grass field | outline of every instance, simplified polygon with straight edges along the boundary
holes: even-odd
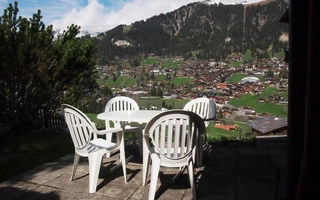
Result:
[[[172,99],[165,99],[158,97],[154,97],[156,98],[141,98],[137,101],[138,105],[145,108],[146,107],[151,106],[155,106],[160,109],[162,105],[162,101],[164,101],[167,106],[171,105],[173,107],[171,108],[182,109],[184,106],[189,100],[185,99],[180,100]]]
[[[251,128],[242,123],[236,122],[230,122],[228,123],[234,124],[238,127],[237,130],[233,131],[229,131],[219,128],[214,128],[214,122],[210,123],[207,129],[208,140],[211,141],[218,141],[222,139],[227,140],[231,140],[238,139],[240,135],[239,133],[241,128],[242,136],[243,137],[247,134],[245,133],[250,133],[252,132]],[[96,125],[98,129],[103,129],[105,125],[104,126],[104,121],[100,120],[99,120],[96,118],[97,114],[87,114],[87,115]]]
[[[285,56],[285,52],[283,50],[278,52],[274,52],[274,54],[272,51],[268,50],[267,53],[269,58],[275,57],[280,58],[284,58]]]
[[[242,58],[244,61],[249,62],[253,60],[254,58],[252,56],[252,51],[251,50],[247,50],[246,54],[242,56]]]
[[[162,67],[165,68],[174,68],[174,69],[182,67],[181,63],[183,62],[180,60],[172,60],[168,59],[170,60],[166,60],[162,63]]]
[[[273,56],[279,58],[283,58],[281,59],[285,58],[285,53],[282,49],[282,51],[276,52],[273,54]]]
[[[241,80],[242,79],[245,77],[249,76],[248,74],[244,73],[233,73],[235,74],[231,74],[233,75],[227,79],[226,82],[232,84],[230,83],[238,84]]]
[[[242,60],[238,61],[237,61],[230,63],[230,65],[228,66],[235,67],[239,67],[240,66],[245,62]]]
[[[113,81],[112,77],[106,80],[98,79],[97,82],[100,86],[115,87],[133,87],[136,83],[136,79],[131,77],[122,76],[118,76],[116,81]]]
[[[229,140],[238,139],[240,136],[240,130],[241,132],[241,137],[245,139],[246,135],[252,133],[252,129],[246,125],[242,123],[238,122],[231,122],[230,120],[229,124],[235,124],[237,127],[238,128],[234,131],[228,131],[221,128],[215,128],[214,126],[214,122],[210,123],[208,127],[207,128],[207,134],[210,141],[220,140],[221,139],[225,139]]]
[[[269,87],[265,89],[260,95],[260,97],[265,98],[273,94],[278,94],[278,92],[277,88],[273,87]]]
[[[288,92],[279,92],[277,88],[273,87],[267,87],[260,95],[260,97],[265,98],[271,95],[279,95],[285,98],[286,99],[288,99]]]
[[[156,57],[150,57],[146,58],[142,60],[141,60],[140,64],[143,66],[152,65],[160,63],[160,58]]]
[[[166,75],[158,75],[156,79],[159,81],[164,81],[166,79]]]
[[[283,117],[287,117],[287,106],[285,105],[277,105],[270,103],[266,103],[264,102],[262,103],[258,101],[258,96],[254,95],[243,95],[243,96],[239,98],[233,99],[228,103],[231,105],[237,107],[246,106],[254,108],[258,113],[268,113],[272,114],[276,116]]]
[[[182,77],[175,77],[173,81],[171,81],[175,84],[173,85],[180,86],[184,84],[189,84],[191,83],[193,79],[192,78]]]

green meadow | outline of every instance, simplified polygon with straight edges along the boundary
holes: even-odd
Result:
[[[229,104],[236,107],[243,107],[241,106],[251,107],[255,109],[258,113],[269,113],[276,116],[283,117],[287,117],[287,110],[288,110],[286,105],[277,105],[273,103],[259,102],[259,97],[256,95],[252,95],[246,94],[239,98],[235,98],[231,100],[230,100]]]
[[[105,80],[101,79],[99,79],[98,78],[97,83],[102,86],[113,87],[133,87],[136,83],[136,79],[132,77],[123,76],[119,76],[116,81],[112,81],[114,80],[111,78]]]

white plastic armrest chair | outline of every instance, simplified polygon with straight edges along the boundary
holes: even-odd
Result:
[[[193,112],[200,116],[204,121],[206,127],[208,127],[210,123],[210,121],[214,119],[215,115],[215,105],[213,101],[205,97],[201,97],[203,98],[197,98],[190,101],[184,106],[183,110],[185,110]],[[207,136],[206,135],[202,135],[198,140],[198,144],[194,152],[194,158],[197,166],[201,166],[202,164],[203,146],[204,140],[205,142]]]
[[[181,168],[187,166],[189,175],[190,183],[192,189],[193,199],[196,199],[196,195],[195,186],[192,153],[196,145],[198,139],[200,135],[205,134],[205,126],[203,120],[193,112],[181,110],[172,110],[160,114],[154,117],[146,126],[143,138],[147,144],[149,153],[146,164],[149,165],[150,157],[152,161],[151,174],[151,180],[149,194],[149,200],[155,199],[156,187],[160,166],[169,167],[177,167]],[[148,171],[148,166],[144,166],[147,170],[144,180],[146,182]]]
[[[67,125],[75,148],[74,161],[71,178],[70,177],[70,181],[73,181],[80,157],[88,157],[89,163],[89,193],[94,193],[96,190],[97,182],[101,164],[103,155],[106,154],[108,157],[115,150],[118,148],[116,144],[97,137],[98,134],[109,135],[116,132],[121,135],[120,148],[120,159],[122,164],[124,177],[124,181],[127,182],[126,175],[126,167],[124,145],[123,133],[121,128],[116,128],[108,129],[101,131],[97,130],[94,123],[82,112],[76,108],[66,104],[62,104],[62,108]]]
[[[128,97],[122,96],[116,96],[108,101],[105,107],[105,112],[130,111],[137,110],[139,110],[139,107],[135,100],[132,99]],[[126,125],[124,128],[124,132],[127,133],[137,133],[139,138],[139,146],[140,154],[142,151],[142,138],[141,140],[142,133],[142,129],[140,126],[136,126]],[[120,128],[121,126],[120,122],[118,121],[112,121],[113,122],[115,128]],[[105,123],[106,125],[106,129],[110,129],[110,122],[112,122],[106,119]],[[107,140],[111,142],[112,135],[108,135]]]

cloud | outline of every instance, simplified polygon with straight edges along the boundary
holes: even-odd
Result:
[[[64,14],[62,18],[58,20],[52,22],[55,28],[62,29],[73,24],[80,25],[84,31],[87,31],[92,33],[97,32],[101,32],[106,31],[118,25],[123,24],[130,24],[136,21],[143,20],[158,14],[165,13],[171,11],[180,7],[188,3],[194,2],[196,0],[135,0],[127,2],[122,2],[122,7],[115,11],[108,7],[102,4],[97,0],[89,0],[87,5],[79,9],[74,9]]]
[[[88,4],[83,7],[74,8],[64,14],[62,18],[57,20],[52,21],[52,23],[56,29],[64,29],[72,24],[78,25],[82,27],[81,31],[87,31],[91,33],[99,32],[103,32],[113,28],[118,25],[122,24],[126,24],[128,25],[136,21],[144,20],[153,16],[172,11],[186,4],[198,1],[199,0],[144,0],[118,1],[121,6],[118,9],[114,10],[114,7],[111,7],[111,4],[104,5],[97,0],[88,0]],[[237,0],[213,0],[212,3],[218,3],[221,1],[229,4],[237,2],[244,2]],[[59,0],[65,2],[75,2],[72,0]],[[254,2],[261,0],[249,0],[245,2],[255,1]],[[112,3],[115,4],[115,1]]]

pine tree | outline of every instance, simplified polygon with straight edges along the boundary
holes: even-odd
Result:
[[[39,112],[47,113],[59,107],[63,101],[71,103],[77,101],[97,87],[95,79],[93,55],[93,47],[90,40],[86,39],[76,38],[80,27],[72,25],[65,31],[55,38],[52,26],[45,26],[41,20],[42,16],[40,10],[29,19],[18,16],[18,2],[13,5],[11,3],[0,18],[0,72],[0,121],[10,124],[14,130],[21,129],[25,130],[34,127],[38,127],[36,121]]]

